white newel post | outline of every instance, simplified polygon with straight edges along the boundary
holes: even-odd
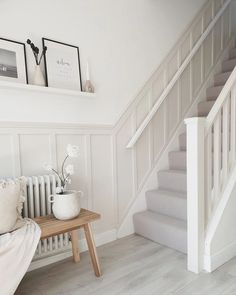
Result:
[[[206,118],[190,118],[185,120],[185,124],[187,125],[187,218],[188,228],[187,232],[188,238],[187,237],[188,245],[188,270],[198,273],[202,270],[203,266],[204,244],[204,171],[204,148],[205,126]]]

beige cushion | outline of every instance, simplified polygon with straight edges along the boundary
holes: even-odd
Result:
[[[0,181],[0,234],[10,232],[20,227],[25,223],[21,215],[24,199],[23,194],[26,182],[25,178],[18,178],[20,179],[13,180],[3,181],[5,180]]]

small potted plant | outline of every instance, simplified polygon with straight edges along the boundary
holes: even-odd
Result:
[[[35,46],[33,42],[29,39],[27,39],[27,44],[29,44],[32,50],[35,60],[36,64],[35,69],[33,80],[33,84],[36,85],[41,86],[45,86],[45,80],[41,70],[40,66],[42,59],[45,55],[48,47],[44,46],[40,55],[39,48]]]
[[[55,169],[49,164],[45,164],[45,169],[54,173],[57,175],[60,181],[60,186],[57,186],[55,194],[49,196],[49,202],[53,203],[52,209],[54,216],[58,219],[62,220],[66,220],[74,218],[78,216],[80,212],[81,207],[80,206],[80,197],[84,195],[82,191],[68,190],[66,189],[67,185],[71,183],[71,177],[74,173],[74,166],[71,164],[66,165],[67,160],[70,158],[77,158],[79,150],[78,146],[67,144],[67,152],[65,157],[62,163],[61,170],[60,172]]]

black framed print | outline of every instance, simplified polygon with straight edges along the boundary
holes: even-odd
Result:
[[[48,87],[60,88],[73,90],[82,91],[82,87],[81,72],[80,64],[79,47],[72,45],[49,39],[45,38],[42,38],[43,46],[47,46],[47,51],[44,58],[45,64],[46,83]]]
[[[3,38],[0,38],[0,80],[26,84],[28,83],[28,79],[26,61],[26,57],[25,44],[20,42],[7,39]]]

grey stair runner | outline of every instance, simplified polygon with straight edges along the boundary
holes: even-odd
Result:
[[[146,192],[146,196],[147,210],[142,212],[136,213],[133,218],[134,224],[134,228],[136,233],[163,245],[175,249],[187,254],[187,192],[186,157],[186,133],[184,133],[179,136],[179,150],[169,152],[169,170],[162,170],[157,172],[158,188]],[[199,103],[198,106],[198,116],[207,116],[224,86],[231,73],[236,65],[236,47],[229,52],[230,59],[222,63],[222,73],[216,74],[214,77],[214,85],[206,90],[206,100]]]

